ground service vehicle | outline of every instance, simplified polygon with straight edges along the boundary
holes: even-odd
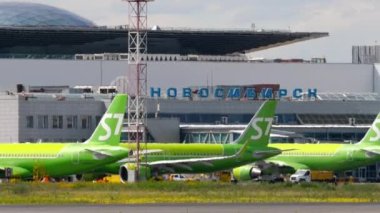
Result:
[[[320,181],[326,181],[331,182],[335,181],[335,177],[336,178],[333,172],[329,171],[316,171],[301,169],[302,170],[297,170],[297,172],[290,176],[290,182],[295,183],[303,182]]]
[[[169,181],[186,181],[187,179],[181,174],[170,174],[169,177]]]

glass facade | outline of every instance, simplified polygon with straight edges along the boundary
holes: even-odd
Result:
[[[194,131],[192,132],[181,132],[180,138],[182,143],[195,143],[226,144],[230,143],[238,138],[239,134],[227,132],[200,132]],[[361,133],[343,133],[339,132],[327,133],[318,133],[312,132],[303,134],[306,139],[311,139],[322,142],[325,141],[332,142],[330,141],[337,142],[350,142],[355,143],[353,142],[360,141],[364,136],[365,132]],[[312,141],[301,141],[293,140],[293,138],[275,138],[275,136],[271,142],[280,143],[295,143],[314,142]],[[350,138],[345,137],[343,136],[347,134],[351,136]]]
[[[54,7],[35,3],[6,2],[4,3],[0,3],[0,26],[27,27],[49,27],[53,26],[62,27],[95,27],[94,23],[66,10],[59,9]]]
[[[218,114],[184,113],[178,114],[160,113],[160,117],[165,118],[179,118],[181,123],[204,124],[245,124],[249,122],[252,118],[252,114]],[[297,119],[296,114],[277,114],[276,117],[276,124],[285,124],[287,125],[292,124],[301,124]],[[148,114],[148,118],[154,118],[155,114],[152,113]]]
[[[309,114],[276,114],[274,122],[275,125],[284,125],[278,128],[287,131],[293,131],[301,134],[308,138],[313,138],[319,141],[353,142],[358,141],[363,137],[367,130],[368,129],[356,129],[357,125],[370,125],[377,115],[363,114],[331,114],[327,115]],[[252,114],[240,114],[196,113],[160,113],[158,117],[165,118],[178,118],[182,124],[209,125],[219,125],[223,124],[230,125],[244,125],[248,123],[252,117]],[[201,131],[199,132],[193,131],[191,132],[182,132],[180,136],[182,142],[187,143],[228,143],[229,141],[233,141],[231,133],[208,131],[207,132]],[[335,128],[324,127],[314,128],[308,128],[304,129],[301,125],[336,125]],[[149,113],[148,118],[155,118],[155,113]],[[339,126],[354,127],[350,129],[344,128],[339,128]],[[297,129],[292,128],[293,125],[299,126],[297,131]],[[303,129],[303,130],[299,132],[299,129]]]
[[[315,119],[313,115],[291,114],[276,114],[274,123],[279,126],[279,130],[298,132],[308,138],[312,138],[318,141],[354,142],[363,138],[367,129],[363,128],[359,129],[355,128],[355,123],[350,123],[350,117],[356,118],[356,122],[363,124],[370,125],[376,115],[329,115],[329,117],[334,118],[321,123],[328,125],[337,125],[336,128],[323,127],[317,128],[308,128],[298,131],[291,126],[296,125],[301,129],[303,124],[310,124],[305,117],[311,118]],[[181,124],[210,125],[219,125],[223,124],[230,125],[244,125],[248,123],[252,117],[252,114],[203,114],[183,113],[179,114],[161,113],[158,115],[162,118],[179,118]],[[228,143],[237,138],[233,133],[226,131],[200,131],[194,130],[192,131],[181,131],[180,138],[182,143]],[[350,129],[344,128],[339,128],[339,125],[346,126],[344,127],[351,126],[354,127]],[[154,118],[155,114],[148,114],[148,118]],[[360,119],[360,117],[364,117],[366,119]]]

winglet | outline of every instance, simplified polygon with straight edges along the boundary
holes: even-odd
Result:
[[[122,126],[127,104],[127,100],[128,98],[126,94],[117,94],[114,98],[112,102],[109,106],[92,135],[85,143],[92,144],[100,144],[117,146],[119,144]]]

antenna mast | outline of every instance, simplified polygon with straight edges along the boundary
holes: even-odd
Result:
[[[128,2],[129,8],[128,44],[128,61],[129,69],[127,75],[128,84],[127,87],[127,93],[129,94],[127,115],[128,113],[128,141],[136,143],[136,180],[138,181],[140,169],[140,142],[146,142],[147,129],[146,126],[147,115],[146,111],[147,85],[147,65],[146,61],[147,47],[147,18],[148,3],[154,0],[123,0]]]

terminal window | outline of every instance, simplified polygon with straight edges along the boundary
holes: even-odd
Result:
[[[52,119],[53,123],[53,129],[62,129],[63,127],[63,116],[59,115],[53,115]]]
[[[67,116],[67,128],[70,129],[77,129],[78,125],[78,116],[70,115],[71,116]]]
[[[48,115],[38,115],[37,119],[38,123],[38,128],[41,129],[47,129],[49,127],[48,124],[49,123],[48,120]]]
[[[26,127],[29,128],[34,128],[34,117],[32,116],[26,116]]]
[[[96,125],[98,125],[99,124],[102,117],[103,116],[97,116],[95,117]]]
[[[81,116],[81,125],[82,129],[91,129],[92,127],[92,117],[90,116]]]

